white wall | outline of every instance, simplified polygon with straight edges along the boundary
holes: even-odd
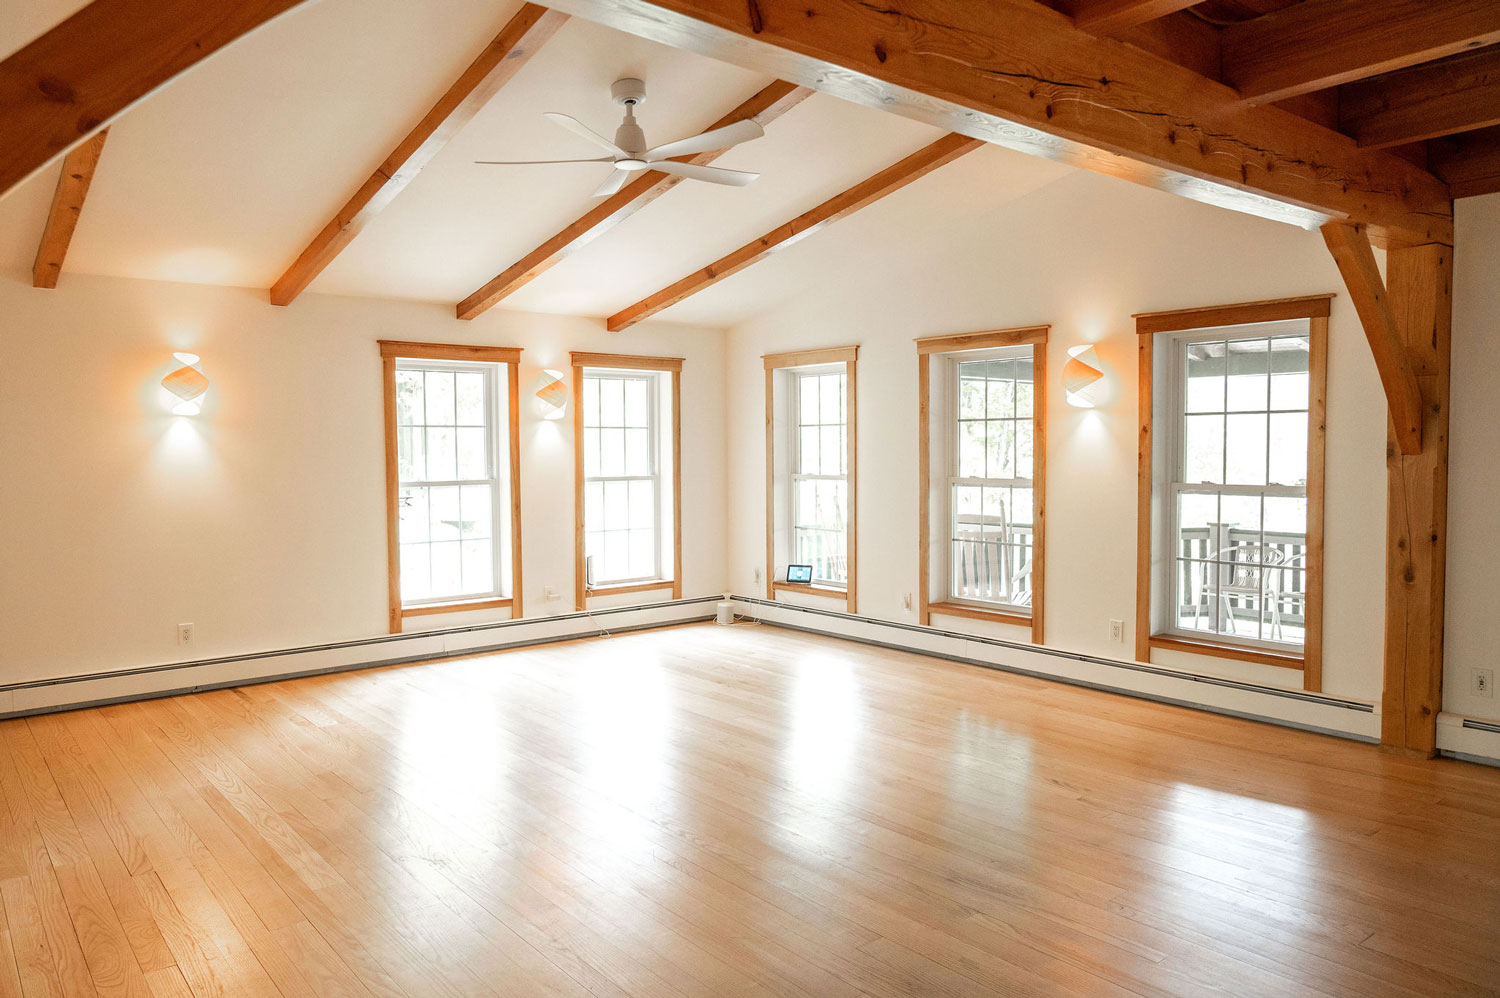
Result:
[[[859,343],[859,613],[911,622],[901,598],[917,588],[916,355],[912,339],[928,335],[1050,323],[1048,437],[1047,635],[1050,646],[1127,659],[1134,645],[1137,414],[1135,312],[1337,291],[1331,320],[1327,475],[1325,692],[1378,701],[1381,681],[1383,573],[1385,406],[1374,363],[1321,236],[1089,174],[1075,172],[1003,206],[883,255],[858,248],[887,245],[879,207],[853,217],[834,229],[855,262],[835,281],[732,329],[729,337],[730,523],[729,579],[732,591],[754,593],[752,573],[764,560],[763,352]],[[1088,412],[1067,407],[1055,383],[1069,346],[1095,340],[1111,383],[1105,406]],[[1160,655],[1159,663],[1300,689],[1300,672],[1205,657]],[[1108,641],[1108,619],[1125,620],[1125,642]],[[979,623],[944,617],[945,628],[978,631]],[[1026,639],[1017,628],[988,632]],[[921,183],[941,183],[941,170]]]
[[[545,367],[567,368],[570,349],[683,356],[684,596],[724,591],[723,333],[654,323],[635,327],[626,341],[595,320],[493,310],[471,323],[456,322],[450,307],[307,295],[287,309],[270,306],[261,291],[65,275],[58,291],[33,290],[22,273],[0,274],[0,683],[378,635],[386,631],[386,563],[382,395],[377,338],[521,346],[523,586],[526,617],[573,610],[572,430],[570,420],[542,421],[526,403]],[[160,407],[158,381],[170,367],[172,350],[196,351],[212,384],[205,413],[195,419],[170,417]],[[196,624],[195,647],[175,644],[176,623]],[[430,627],[459,623],[460,614],[418,618]],[[542,588],[551,586],[562,599],[545,603]],[[670,591],[639,596],[639,603],[668,597]],[[508,615],[461,614],[466,622]]]
[[[1500,481],[1500,331],[1500,194],[1457,201],[1452,356],[1448,554],[1446,592],[1444,711],[1500,721],[1500,696],[1480,697],[1471,694],[1472,669],[1486,668],[1500,678],[1500,643],[1496,639],[1497,597],[1500,593],[1500,515],[1497,511]]]

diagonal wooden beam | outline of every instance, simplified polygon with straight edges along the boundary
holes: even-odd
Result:
[[[1107,34],[1131,28],[1166,16],[1194,5],[1199,0],[1073,0],[1062,8],[1072,15],[1075,23],[1079,28],[1095,33]]]
[[[1224,29],[1221,36],[1222,79],[1252,103],[1263,103],[1326,88],[1452,55],[1470,48],[1500,42],[1500,4],[1490,0],[1308,0]]]
[[[699,271],[609,317],[607,327],[612,331],[622,330],[725,279],[774,253],[879,200],[984,144],[979,140],[955,133],[942,138],[736,250]]]
[[[272,18],[300,4],[303,0],[126,0],[96,0],[0,62],[0,197],[55,157],[97,131],[127,107],[189,67]]]
[[[1081,31],[1066,15],[1031,0],[881,0],[580,0],[553,0],[559,7],[622,30],[770,73],[867,106],[893,110],[944,129],[1213,204],[1314,229],[1332,218],[1364,222],[1393,242],[1452,241],[1451,201],[1445,185],[1423,169],[1388,152],[1358,149],[1348,137],[1277,107],[1248,106],[1227,86],[1126,42]]]
[[[1395,313],[1374,257],[1368,235],[1361,227],[1342,223],[1329,223],[1322,228],[1322,233],[1340,271],[1365,331],[1386,394],[1394,437],[1402,453],[1412,455],[1421,453],[1423,412],[1422,398]]]
[[[539,275],[620,223],[679,183],[684,178],[647,171],[618,192],[598,203],[582,216],[529,252],[458,305],[458,319],[472,319],[519,289]],[[813,93],[807,88],[779,80],[770,84],[705,130],[723,127],[742,120],[755,120],[764,127]],[[725,151],[716,150],[680,158],[682,162],[707,166]]]
[[[1343,86],[1339,89],[1338,110],[1340,130],[1352,135],[1362,147],[1388,147],[1500,124],[1500,46],[1490,47]]]
[[[334,215],[270,289],[269,296],[273,305],[289,305],[336,257],[367,223],[388,205],[568,19],[566,15],[529,2],[522,7],[404,139]]]
[[[109,130],[105,128],[65,155],[47,220],[33,266],[33,287],[55,289]]]

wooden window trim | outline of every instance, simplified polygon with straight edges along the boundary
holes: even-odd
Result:
[[[1051,325],[1037,325],[980,332],[923,337],[915,340],[919,356],[937,353],[954,353],[966,351],[1025,345],[1046,344]]]
[[[846,599],[846,590],[836,587],[778,581],[773,581],[771,588],[776,592],[793,592],[833,599]],[[852,608],[849,612],[853,612]]]
[[[674,599],[682,599],[682,503],[681,374],[684,358],[573,351],[570,355],[573,387],[575,546],[575,608],[586,610],[588,597],[643,592],[670,588]],[[673,573],[671,578],[619,585],[587,586],[585,567],[585,544],[583,378],[585,368],[670,372],[672,449],[673,453]]]
[[[796,351],[763,355],[765,375],[766,485],[766,599],[774,601],[776,591],[792,591],[833,598],[844,597],[847,613],[857,613],[858,548],[857,493],[857,367],[858,345]],[[776,370],[829,364],[844,363],[846,379],[846,401],[847,465],[845,477],[848,500],[847,516],[846,587],[842,590],[826,587],[803,586],[775,580],[775,471],[774,382]]]
[[[1030,627],[1032,644],[1045,643],[1045,536],[1047,353],[1050,324],[984,332],[920,338],[915,341],[918,352],[919,514],[918,531],[919,596],[918,617],[920,624],[930,627],[932,612]],[[931,356],[1030,344],[1033,348],[1033,496],[1034,510],[1032,570],[1033,592],[1031,617],[948,600],[930,602],[932,552],[930,548],[931,427],[930,394]]]
[[[1302,670],[1305,691],[1321,692],[1323,656],[1324,512],[1327,406],[1327,337],[1331,294],[1170,311],[1137,314],[1139,418],[1135,659],[1149,664],[1151,648],[1197,653]],[[1153,418],[1154,334],[1229,325],[1236,325],[1307,318],[1309,325],[1308,473],[1307,492],[1307,583],[1303,649],[1301,656],[1212,641],[1153,634],[1150,608],[1152,584]]]
[[[962,617],[1018,626],[1031,629],[1033,633],[1033,643],[1040,643],[1035,636],[1037,632],[1034,618],[959,602],[945,601],[928,603],[927,609],[929,618],[925,623],[929,626],[931,614]]]
[[[1266,300],[1225,305],[1133,314],[1138,335],[1285,320],[1328,318],[1331,310],[1331,300],[1335,294],[1325,294]]]
[[[519,409],[519,363],[521,348],[496,347],[379,340],[383,374],[386,475],[385,487],[388,551],[388,620],[390,633],[401,633],[403,619],[407,617],[509,606],[514,620],[522,617],[522,556]],[[508,452],[510,481],[512,590],[510,598],[467,600],[403,607],[400,590],[400,550],[398,505],[399,470],[397,420],[395,390],[397,358],[498,363],[506,365],[508,381]]]

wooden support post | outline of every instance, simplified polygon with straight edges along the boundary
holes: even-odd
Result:
[[[1382,703],[1382,747],[1428,758],[1436,753],[1436,719],[1441,706],[1448,452],[1452,247],[1431,244],[1390,250],[1387,269],[1388,291],[1409,366],[1416,376],[1422,400],[1422,450],[1416,454],[1404,454],[1393,434],[1387,446],[1388,485],[1384,679]]]

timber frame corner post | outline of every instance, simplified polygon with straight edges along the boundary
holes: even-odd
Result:
[[[778,591],[798,592],[837,599],[839,590],[776,581],[776,449],[775,395],[776,371],[782,369],[842,363],[845,367],[846,389],[845,423],[846,427],[846,568],[847,580],[843,595],[847,613],[857,613],[858,550],[857,491],[857,360],[859,345],[803,350],[763,355],[765,378],[765,432],[766,535],[765,598],[774,602]]]
[[[510,607],[512,621],[523,616],[522,577],[521,480],[519,417],[519,365],[522,348],[481,346],[380,340],[385,439],[385,486],[388,551],[388,619],[390,634],[401,634],[405,617]],[[397,359],[480,362],[505,365],[507,391],[506,434],[508,457],[511,564],[511,593],[509,597],[464,600],[407,607],[402,604],[401,587],[399,500],[400,483],[396,383]]]
[[[1301,671],[1304,691],[1322,691],[1324,590],[1324,511],[1327,403],[1327,343],[1332,294],[1135,314],[1139,357],[1138,386],[1139,414],[1135,660],[1150,664],[1152,648],[1251,662]],[[1306,514],[1306,562],[1304,642],[1300,655],[1224,641],[1202,640],[1153,631],[1154,529],[1158,507],[1153,496],[1156,482],[1155,413],[1156,338],[1157,334],[1306,318],[1309,325]]]
[[[1381,745],[1385,749],[1422,757],[1436,755],[1436,721],[1441,709],[1447,513],[1447,491],[1453,248],[1440,242],[1389,247],[1385,281],[1376,266],[1368,234],[1361,225],[1337,222],[1325,225],[1321,232],[1351,294],[1379,372],[1388,404],[1386,556]]]
[[[984,620],[1029,628],[1033,645],[1045,643],[1045,536],[1047,353],[1050,324],[973,333],[925,337],[915,340],[918,356],[918,458],[919,464],[918,623],[930,627],[933,613]],[[933,602],[931,592],[932,553],[931,538],[932,415],[931,411],[932,357],[961,356],[964,351],[978,351],[1030,345],[1033,365],[1033,485],[1032,601],[1030,617],[978,605],[944,600]]]
[[[670,588],[673,599],[681,599],[683,593],[682,510],[681,375],[684,358],[580,352],[575,350],[571,355],[574,446],[575,607],[579,611],[586,611],[588,596],[647,592]],[[671,447],[672,453],[673,561],[671,578],[591,589],[587,584],[586,570],[584,378],[585,369],[609,369],[669,373]]]

